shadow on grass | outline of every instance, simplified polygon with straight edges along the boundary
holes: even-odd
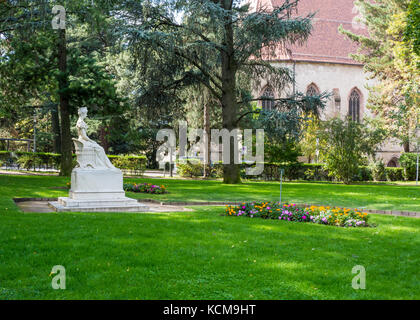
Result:
[[[44,298],[101,299],[105,298],[174,299],[340,299],[395,299],[420,297],[417,273],[420,222],[416,219],[373,216],[378,228],[349,229],[302,223],[220,216],[223,208],[202,207],[198,212],[166,213],[106,213],[59,213],[3,216],[0,228],[0,255],[4,263],[0,266],[0,282],[7,298]],[[61,292],[51,290],[49,272],[56,263],[66,266],[68,289]],[[364,265],[367,271],[367,290],[355,290],[351,288],[352,268],[356,265]]]

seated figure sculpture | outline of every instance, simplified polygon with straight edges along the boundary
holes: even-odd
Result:
[[[87,131],[88,125],[84,122],[87,115],[87,108],[83,107],[78,110],[79,117],[76,126],[78,134],[78,138],[73,140],[75,147],[77,159],[77,164],[71,174],[71,187],[68,197],[59,197],[57,201],[52,201],[48,204],[57,211],[81,211],[85,212],[98,211],[111,211],[115,212],[138,211],[147,211],[149,207],[144,204],[139,203],[137,200],[126,197],[123,188],[123,175],[120,169],[114,167],[106,155],[104,150],[99,144],[92,140],[87,135]]]
[[[87,116],[87,107],[83,107],[78,110],[79,117],[77,121],[76,126],[78,133],[78,139],[73,139],[75,146],[78,164],[77,167],[84,168],[103,169],[107,168],[109,169],[116,170],[106,155],[104,150],[99,144],[92,140],[88,137],[86,132],[88,127],[84,120]]]

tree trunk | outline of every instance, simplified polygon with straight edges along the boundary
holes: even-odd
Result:
[[[410,144],[408,138],[407,140],[403,142],[403,146],[404,152],[408,153],[409,151],[410,153]]]
[[[205,149],[203,169],[203,176],[204,178],[209,177],[210,173],[210,157],[211,151],[210,146],[211,148],[210,139],[210,116],[209,111],[210,107],[208,102],[207,101],[204,105],[203,119],[204,125],[204,130],[206,134],[204,144],[205,142],[206,147]]]
[[[221,57],[222,67],[222,109],[223,127],[230,131],[236,128],[237,113],[236,94],[236,72],[237,70],[234,55],[233,28],[232,27],[232,15],[226,15],[226,18],[224,27],[225,35],[224,44],[226,49],[222,53]],[[223,182],[227,184],[233,184],[240,183],[240,166],[234,163],[235,154],[234,154],[236,139],[231,138],[230,149],[230,164],[223,164],[224,177]],[[225,10],[232,10],[232,0],[222,0],[222,5]]]
[[[58,107],[56,104],[51,111],[51,120],[53,135],[53,143],[54,153],[61,153],[61,139],[60,124]]]
[[[107,138],[109,135],[109,129],[108,125],[104,125],[104,124],[100,126],[99,131],[99,137],[101,145],[104,149],[105,153],[107,154],[109,150],[109,142]]]
[[[70,176],[72,169],[72,143],[70,129],[70,123],[69,102],[66,90],[68,86],[67,63],[66,40],[66,34],[65,29],[60,29],[59,32],[58,51],[59,59],[59,68],[60,72],[59,79],[60,112],[61,126],[61,164],[60,175],[65,176]]]

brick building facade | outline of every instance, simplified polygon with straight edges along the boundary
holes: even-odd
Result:
[[[366,85],[375,80],[369,80],[363,70],[363,65],[348,56],[352,53],[357,53],[357,45],[348,39],[337,30],[340,25],[353,32],[368,35],[365,26],[357,22],[358,11],[354,4],[354,0],[300,0],[298,6],[293,14],[297,16],[305,16],[310,13],[315,13],[312,33],[306,43],[300,46],[294,45],[287,48],[279,46],[275,56],[271,56],[267,58],[273,65],[290,67],[295,72],[295,85],[287,88],[280,92],[270,85],[269,79],[262,79],[261,84],[253,89],[256,96],[272,96],[277,97],[290,95],[294,91],[305,92],[309,94],[327,91],[334,93],[322,115],[323,119],[339,116],[343,118],[349,115],[356,121],[362,121],[365,116],[372,116],[366,105],[368,94]],[[398,159],[402,149],[398,142],[390,140],[381,146],[378,155],[389,166],[398,166]],[[271,10],[275,7],[283,4],[284,0],[250,0],[251,10]],[[263,107],[270,107],[270,103],[262,102]]]

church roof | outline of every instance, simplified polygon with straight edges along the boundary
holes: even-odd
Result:
[[[338,32],[338,28],[341,24],[346,29],[356,33],[367,35],[367,31],[365,27],[357,23],[354,19],[359,14],[357,9],[354,5],[355,0],[300,0],[293,16],[305,16],[310,13],[315,13],[312,32],[306,43],[300,46],[296,45],[289,46],[286,51],[282,50],[280,46],[276,53],[276,58],[271,60],[287,60],[304,61],[323,62],[345,64],[362,65],[349,57],[349,53],[356,53],[358,46],[344,35]],[[270,10],[283,4],[285,0],[257,0],[253,3],[256,9],[263,8]]]

